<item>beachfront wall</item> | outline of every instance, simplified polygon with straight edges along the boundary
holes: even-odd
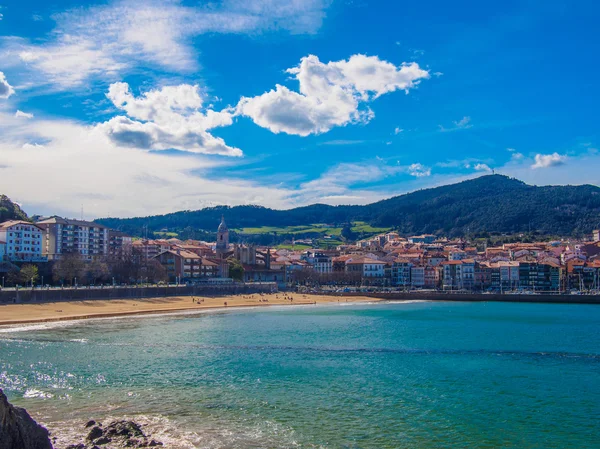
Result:
[[[100,288],[56,289],[25,289],[0,291],[0,303],[52,302],[56,301],[123,299],[184,296],[221,296],[237,294],[268,293],[277,292],[277,283],[266,283],[212,285],[166,286]]]
[[[440,301],[455,301],[478,302],[492,301],[497,302],[519,302],[542,303],[564,303],[587,304],[596,304],[600,305],[600,295],[580,295],[558,294],[491,294],[469,293],[431,292],[415,293],[417,292],[396,292],[392,293],[362,292],[355,293],[349,292],[347,293],[318,293],[321,294],[328,294],[334,296],[348,297],[355,296],[367,297],[395,301],[419,300]]]

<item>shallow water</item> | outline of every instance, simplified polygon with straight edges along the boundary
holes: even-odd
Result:
[[[59,436],[59,443],[70,440],[85,420],[131,417],[141,421],[171,447],[257,448],[264,447],[387,448],[493,448],[497,447],[532,448],[598,447],[600,428],[600,307],[589,305],[413,302],[392,304],[309,306],[225,311],[207,314],[102,320],[15,328],[0,332],[0,384],[13,402],[31,410]]]

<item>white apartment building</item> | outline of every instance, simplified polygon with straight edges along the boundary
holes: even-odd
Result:
[[[58,217],[54,217],[37,222],[36,225],[43,229],[44,233],[44,237],[42,253],[50,260],[60,259],[63,254],[79,254],[85,259],[91,259],[95,257],[104,257],[108,255],[109,241],[108,228],[97,223],[78,220],[66,219]]]
[[[329,256],[320,252],[307,251],[302,255],[301,259],[307,262],[313,266],[314,271],[321,273],[331,273],[333,270],[333,265],[332,258]]]
[[[43,234],[41,228],[29,222],[16,220],[5,222],[0,224],[0,242],[4,242],[4,251],[0,250],[0,257],[4,252],[3,259],[15,262],[42,262],[46,260],[43,256],[42,248]]]

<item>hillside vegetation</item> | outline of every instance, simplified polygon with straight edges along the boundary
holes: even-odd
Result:
[[[600,188],[592,185],[572,186],[530,186],[518,180],[499,175],[488,175],[460,183],[418,191],[363,206],[331,206],[318,204],[286,210],[275,210],[259,206],[214,207],[195,211],[184,211],[163,215],[125,219],[105,218],[97,221],[113,228],[122,230],[133,235],[142,235],[142,230],[145,225],[149,232],[156,231],[180,232],[187,229],[190,233],[202,230],[213,234],[223,214],[230,229],[252,228],[252,233],[261,228],[270,234],[274,228],[305,226],[309,223],[318,223],[341,227],[348,223],[363,222],[365,226],[380,228],[392,228],[403,234],[431,233],[452,236],[490,232],[512,233],[534,231],[544,234],[563,235],[586,235],[600,225]]]
[[[27,215],[21,208],[18,204],[13,202],[5,195],[0,195],[0,223],[5,221],[12,220],[29,220]]]

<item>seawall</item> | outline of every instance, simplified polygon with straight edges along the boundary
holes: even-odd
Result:
[[[441,301],[459,301],[482,302],[490,301],[499,302],[543,303],[595,304],[600,304],[600,295],[580,295],[558,294],[473,294],[437,292],[412,293],[408,292],[404,293],[400,292],[390,293],[364,293],[330,293],[334,296],[360,296],[393,301],[420,300]]]
[[[25,289],[0,291],[0,304],[6,303],[58,302],[63,301],[125,299],[171,297],[180,296],[222,296],[238,294],[267,293],[277,290],[277,285],[272,283],[243,284],[216,285],[168,286],[88,288],[84,287],[74,289]]]

